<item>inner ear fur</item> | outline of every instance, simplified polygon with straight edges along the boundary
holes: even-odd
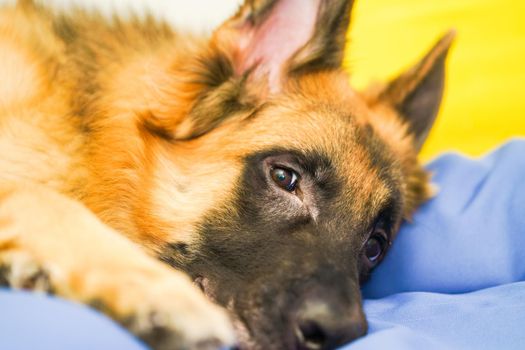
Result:
[[[248,70],[253,78],[260,79],[267,79],[270,92],[278,92],[288,76],[299,73],[339,68],[342,63],[353,0],[246,0],[235,16],[218,28],[214,35],[216,42],[227,43],[235,73],[243,76]]]
[[[371,99],[371,104],[377,103],[389,105],[395,109],[403,120],[407,122],[409,131],[414,136],[414,146],[419,150],[422,146],[437,116],[443,95],[445,80],[445,63],[447,55],[455,37],[455,31],[451,30],[444,35],[419,62],[380,89],[376,91]]]

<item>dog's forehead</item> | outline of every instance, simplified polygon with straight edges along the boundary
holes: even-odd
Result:
[[[259,135],[264,134],[268,140],[279,140],[285,144],[306,149],[312,146],[318,149],[323,148],[331,154],[338,153],[342,150],[354,145],[361,129],[370,127],[368,121],[370,113],[363,100],[352,90],[346,89],[340,94],[340,90],[334,89],[333,91],[316,94],[303,90],[298,93],[285,94],[272,99],[259,110],[253,124],[251,125],[252,133]],[[342,151],[342,155],[347,153]]]

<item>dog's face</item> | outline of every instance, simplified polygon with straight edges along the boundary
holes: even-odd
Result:
[[[427,196],[426,174],[416,167],[411,170],[416,183],[409,183],[400,156],[414,160],[415,153],[409,142],[403,143],[402,124],[392,125],[390,137],[397,138],[397,150],[384,140],[367,117],[372,113],[348,87],[345,76],[326,75],[306,78],[290,91],[267,103],[229,134],[227,149],[240,159],[241,168],[224,165],[225,171],[234,173],[232,194],[203,216],[198,224],[199,240],[186,270],[200,282],[206,294],[233,311],[243,345],[248,348],[332,348],[365,334],[367,328],[361,305],[359,284],[382,259],[391,243],[405,211],[410,212],[412,203],[419,203]],[[327,91],[321,92],[317,84],[329,84]]]
[[[331,349],[366,333],[367,327],[361,304],[360,285],[384,257],[402,220],[431,195],[426,172],[418,164],[416,155],[435,117],[442,93],[445,56],[452,39],[451,34],[443,38],[420,63],[390,83],[359,94],[348,85],[348,75],[340,68],[352,2],[340,0],[310,1],[248,1],[233,18],[218,29],[196,65],[184,68],[189,76],[189,109],[183,113],[166,108],[148,113],[146,118],[148,170],[138,219],[148,236],[140,238],[158,251],[162,259],[188,272],[210,297],[230,310],[237,324],[241,346],[250,348]]]

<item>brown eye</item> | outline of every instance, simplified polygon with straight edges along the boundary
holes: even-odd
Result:
[[[386,234],[383,229],[376,228],[373,233],[370,237],[365,244],[364,251],[365,256],[371,268],[377,265],[383,256],[387,245],[387,238]]]
[[[298,181],[298,175],[293,171],[288,169],[276,167],[270,170],[270,173],[273,180],[278,186],[289,192],[293,192],[296,189]]]

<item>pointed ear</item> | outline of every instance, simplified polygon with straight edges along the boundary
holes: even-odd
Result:
[[[169,108],[160,108],[145,114],[144,124],[148,130],[160,136],[174,140],[189,140],[203,135],[229,120],[249,115],[266,100],[268,94],[279,92],[288,78],[295,75],[320,70],[340,68],[342,62],[353,0],[245,0],[239,11],[216,30],[208,44],[203,50],[185,55],[175,66],[174,81],[164,99],[174,105]]]
[[[278,91],[289,74],[299,73],[304,71],[336,68],[341,65],[344,53],[346,34],[350,19],[350,15],[353,0],[246,0],[236,15],[221,26],[216,32],[216,40],[231,44],[229,48],[232,53],[234,70],[237,75],[242,75],[249,72],[256,78],[267,76],[269,89],[272,93]]]
[[[386,103],[394,107],[402,118],[408,122],[410,130],[414,136],[416,148],[419,150],[422,146],[438,113],[443,93],[445,78],[445,62],[447,54],[455,36],[455,31],[448,31],[434,46],[421,61],[392,81],[383,88],[379,93],[377,100],[383,103]]]

